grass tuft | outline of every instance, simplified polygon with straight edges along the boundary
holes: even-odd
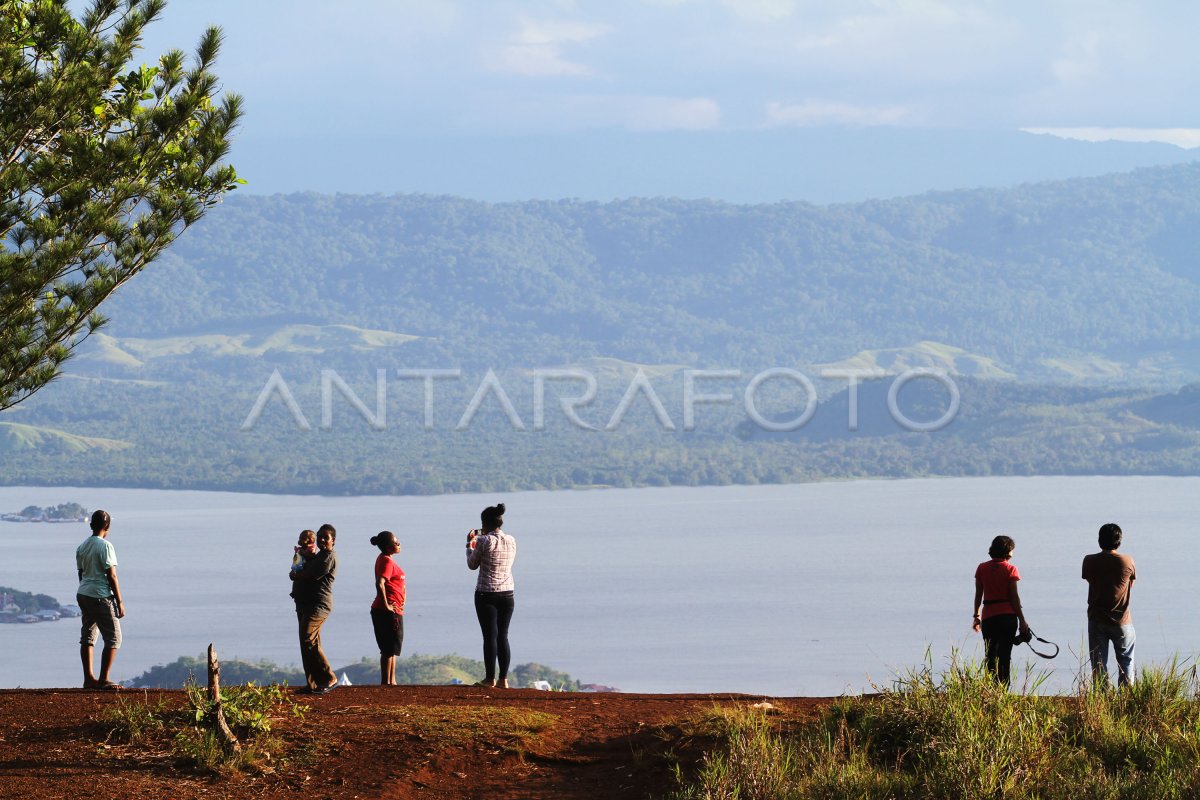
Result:
[[[873,696],[840,698],[814,719],[797,722],[770,716],[752,708],[718,709],[680,726],[684,735],[710,738],[714,743],[689,775],[677,767],[678,787],[671,800],[960,800],[1170,800],[1200,797],[1200,689],[1196,669],[1176,661],[1163,667],[1145,669],[1131,686],[1121,689],[1082,687],[1071,697],[1036,695],[1044,677],[1027,676],[1023,693],[1010,693],[978,665],[953,660],[947,670],[937,675],[929,664],[902,676],[893,687]]]
[[[223,687],[221,691],[222,704],[227,722],[241,743],[241,749],[235,753],[227,750],[209,726],[208,717],[210,706],[206,690],[193,682],[186,687],[186,703],[181,707],[172,708],[161,697],[157,702],[120,700],[102,714],[101,721],[108,730],[107,742],[115,739],[155,754],[172,752],[182,765],[214,773],[256,771],[276,759],[282,745],[272,733],[273,723],[284,716],[301,716],[308,708],[294,703],[278,685],[260,686],[253,684]]]
[[[412,706],[395,710],[396,721],[392,728],[394,733],[417,737],[434,746],[456,746],[479,742],[501,747],[514,752],[522,753],[530,751],[541,734],[552,729],[560,719],[557,715],[520,708],[478,706],[433,705],[429,706]]]

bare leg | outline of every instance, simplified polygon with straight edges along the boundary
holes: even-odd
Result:
[[[395,685],[395,656],[381,656],[380,662],[381,670],[381,685]]]
[[[103,685],[109,682],[109,675],[117,650],[106,645],[102,650],[101,659],[99,683]]]
[[[96,688],[97,682],[92,667],[93,645],[81,645],[80,652],[84,675],[84,688]]]

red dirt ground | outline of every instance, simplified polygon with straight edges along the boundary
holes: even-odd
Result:
[[[274,732],[282,739],[282,757],[248,773],[211,776],[181,763],[166,745],[129,745],[114,740],[102,718],[105,709],[129,702],[183,704],[183,692],[51,690],[0,690],[0,798],[43,800],[84,796],[115,800],[283,798],[342,798],[528,800],[575,798],[598,800],[659,797],[675,787],[670,765],[675,758],[686,764],[696,759],[701,745],[668,733],[674,724],[714,707],[748,705],[766,699],[788,718],[806,717],[829,701],[821,698],[766,698],[742,695],[655,695],[564,693],[463,687],[397,686],[340,687],[326,697],[294,697],[310,707],[302,717],[275,719]],[[543,731],[520,740],[504,731],[504,725],[524,711],[554,715],[555,720]],[[468,731],[461,723],[493,711],[501,721]]]

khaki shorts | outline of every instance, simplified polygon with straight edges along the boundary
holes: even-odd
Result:
[[[106,646],[112,649],[118,649],[122,641],[120,623],[116,613],[116,602],[114,598],[96,598],[80,595],[76,595],[77,603],[82,612],[82,620],[80,645],[93,646],[97,638],[97,629]]]

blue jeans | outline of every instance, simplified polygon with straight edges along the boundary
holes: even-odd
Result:
[[[1112,643],[1118,668],[1118,685],[1123,686],[1135,679],[1134,651],[1135,647],[1135,631],[1133,625],[1112,625],[1088,619],[1088,629],[1089,653],[1094,682],[1104,682],[1108,681],[1108,655],[1109,643]]]

